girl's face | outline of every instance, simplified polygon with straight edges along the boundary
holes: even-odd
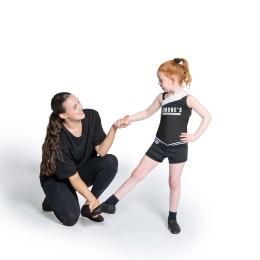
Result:
[[[158,83],[165,93],[166,92],[172,91],[173,87],[173,80],[167,76],[166,75],[165,73],[159,71],[157,72],[157,76],[159,80],[159,82]]]
[[[65,113],[62,113],[62,117],[65,119],[74,120],[80,120],[85,118],[85,115],[83,111],[83,108],[78,98],[71,94],[63,104],[64,110],[65,108]]]

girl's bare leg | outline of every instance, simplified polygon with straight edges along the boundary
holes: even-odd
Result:
[[[178,207],[180,198],[180,190],[181,180],[181,176],[185,163],[185,162],[181,163],[175,164],[170,164],[169,167],[169,183],[170,191],[169,208],[171,212],[177,212]]]
[[[125,195],[130,192],[133,188],[157,166],[159,162],[155,161],[148,157],[148,156],[144,155],[139,164],[132,173],[130,177],[126,180],[116,192],[105,201],[96,208],[93,210],[92,214],[95,215],[101,214],[102,212],[105,213],[114,214],[116,209],[115,210],[115,206],[120,199]]]
[[[132,173],[130,177],[126,180],[116,192],[114,195],[120,200],[123,196],[130,192],[141,180],[145,177],[157,166],[159,162],[155,161],[148,157],[149,156],[144,155],[139,164]]]

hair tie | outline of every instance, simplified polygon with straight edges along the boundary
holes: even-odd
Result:
[[[174,58],[174,60],[173,58],[174,62],[179,63],[182,61],[178,58]]]

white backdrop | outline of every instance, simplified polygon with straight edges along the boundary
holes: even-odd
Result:
[[[8,259],[31,257],[42,259],[50,258],[93,257],[112,259],[167,259],[232,259],[237,258],[260,259],[257,241],[259,235],[259,167],[257,163],[259,146],[258,105],[257,101],[259,52],[258,25],[260,21],[256,1],[251,0],[245,1],[134,1],[103,0],[95,1],[36,1],[6,1],[0,1],[0,70],[1,102],[0,155],[1,229],[2,253]],[[41,150],[50,111],[50,101],[55,92],[68,91],[79,97],[84,106],[98,110],[102,118],[103,127],[107,133],[113,121],[127,114],[133,114],[150,105],[160,90],[157,84],[156,70],[161,63],[175,57],[184,57],[189,61],[192,78],[191,91],[212,114],[212,123],[199,141],[190,144],[189,159],[184,170],[182,182],[182,194],[178,216],[182,231],[178,236],[171,235],[166,226],[168,210],[168,166],[166,160],[160,165],[130,194],[119,203],[116,216],[105,216],[106,222],[97,225],[81,218],[74,227],[63,227],[51,214],[40,211],[43,194],[38,179]],[[152,142],[159,123],[159,112],[153,117],[118,131],[115,142],[111,150],[119,159],[119,174],[101,197],[101,201],[111,195],[130,174]],[[193,132],[201,121],[194,111],[188,130]]]

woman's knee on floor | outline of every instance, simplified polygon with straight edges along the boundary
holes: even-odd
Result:
[[[79,218],[80,214],[75,212],[71,212],[65,216],[59,216],[55,214],[56,216],[60,221],[63,225],[68,226],[72,226],[76,224]]]

